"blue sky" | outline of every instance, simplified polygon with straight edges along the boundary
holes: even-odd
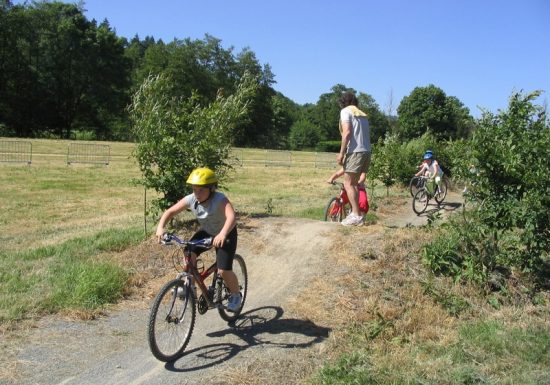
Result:
[[[224,48],[234,47],[235,53],[249,46],[262,64],[269,63],[275,76],[274,88],[298,103],[315,103],[321,94],[329,92],[333,85],[342,84],[373,96],[381,109],[387,112],[391,106],[394,112],[400,101],[416,87],[434,84],[448,95],[457,97],[476,118],[480,116],[479,106],[492,112],[505,108],[512,91],[543,89],[545,93],[537,102],[543,105],[550,97],[550,1],[544,0],[319,0],[191,0],[85,0],[84,6],[88,18],[100,21],[106,18],[118,35],[130,38],[137,34],[143,39],[147,35],[169,42],[176,38],[202,39],[207,33],[222,40]]]

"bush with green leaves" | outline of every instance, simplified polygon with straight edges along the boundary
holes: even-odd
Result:
[[[475,172],[469,173],[463,172],[464,177],[469,179],[467,211],[463,220],[455,222],[450,229],[441,235],[444,239],[439,239],[426,248],[425,259],[435,271],[447,272],[457,276],[461,274],[482,282],[495,269],[503,267],[508,270],[516,268],[526,272],[536,272],[540,278],[548,264],[548,251],[550,244],[550,158],[547,153],[550,146],[550,127],[544,107],[535,105],[533,101],[540,96],[540,91],[527,94],[515,93],[511,96],[508,109],[496,115],[485,111],[466,148],[461,149],[466,158],[458,162],[464,165],[471,163]]]
[[[320,141],[316,144],[315,149],[316,151],[321,152],[329,152],[338,153],[340,150],[341,145],[341,141],[339,140],[334,140],[330,141]]]
[[[400,155],[398,138],[394,135],[387,135],[383,138],[380,138],[377,143],[373,147],[371,162],[367,176],[370,181],[375,179],[381,181],[387,189],[387,196],[389,193],[389,188],[396,183],[397,171],[396,163],[399,163],[398,159]]]
[[[133,97],[132,103],[129,109],[133,133],[137,142],[134,153],[143,175],[142,183],[147,188],[151,188],[164,195],[153,202],[153,208],[163,210],[176,202],[192,190],[185,183],[192,170],[198,167],[209,167],[215,171],[221,181],[231,167],[229,156],[230,149],[233,142],[235,127],[246,118],[250,99],[258,85],[258,80],[246,73],[238,85],[234,94],[225,97],[220,91],[215,100],[207,105],[201,105],[199,96],[194,93],[190,98],[175,97],[170,77],[166,75],[151,76],[146,79]]]
[[[309,121],[305,119],[300,119],[294,123],[290,129],[290,134],[289,138],[290,148],[294,150],[310,149],[315,148],[316,142],[317,144],[322,137],[322,133],[318,127]]]

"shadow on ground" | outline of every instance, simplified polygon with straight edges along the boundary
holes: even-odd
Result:
[[[319,326],[308,320],[282,318],[284,312],[282,308],[277,306],[267,306],[252,310],[241,315],[239,319],[229,325],[226,329],[207,334],[208,337],[226,337],[230,335],[238,337],[240,343],[228,343],[212,344],[188,351],[183,357],[176,361],[165,365],[166,369],[176,372],[188,372],[212,367],[230,359],[248,349],[257,347],[268,346],[286,349],[307,348],[328,338],[331,329]],[[192,355],[201,360],[188,360]],[[196,362],[201,362],[197,366]]]

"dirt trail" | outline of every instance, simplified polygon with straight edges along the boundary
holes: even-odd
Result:
[[[295,318],[287,310],[288,300],[295,297],[310,279],[326,274],[331,236],[342,225],[318,221],[282,218],[249,219],[240,230],[238,252],[245,257],[249,273],[249,293],[243,316],[235,327],[229,327],[214,310],[198,316],[196,326],[185,356],[172,364],[161,363],[150,354],[146,338],[146,325],[151,298],[129,301],[110,310],[107,316],[91,321],[79,321],[49,317],[43,318],[31,332],[15,341],[2,343],[2,350],[10,349],[0,362],[11,371],[11,378],[0,379],[0,384],[68,384],[72,385],[99,384],[164,385],[245,383],[241,376],[251,368],[281,377],[289,366],[303,365],[306,361],[315,366],[319,365],[324,342],[330,333],[329,327],[317,325],[306,319]],[[417,217],[410,207],[410,200],[405,199],[390,211],[380,212],[381,223],[390,227],[425,224],[427,216]],[[460,201],[458,196],[452,194],[443,208],[443,213],[456,209]],[[296,378],[280,377],[285,379],[284,383],[296,383]]]

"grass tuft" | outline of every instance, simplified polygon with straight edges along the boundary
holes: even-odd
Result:
[[[31,318],[44,313],[49,313],[65,309],[94,309],[121,298],[126,283],[129,277],[122,267],[114,263],[102,259],[101,255],[118,252],[131,245],[139,243],[143,238],[142,230],[138,228],[114,229],[103,230],[93,235],[70,240],[56,246],[45,246],[16,253],[3,252],[0,258],[0,322],[7,322]]]

